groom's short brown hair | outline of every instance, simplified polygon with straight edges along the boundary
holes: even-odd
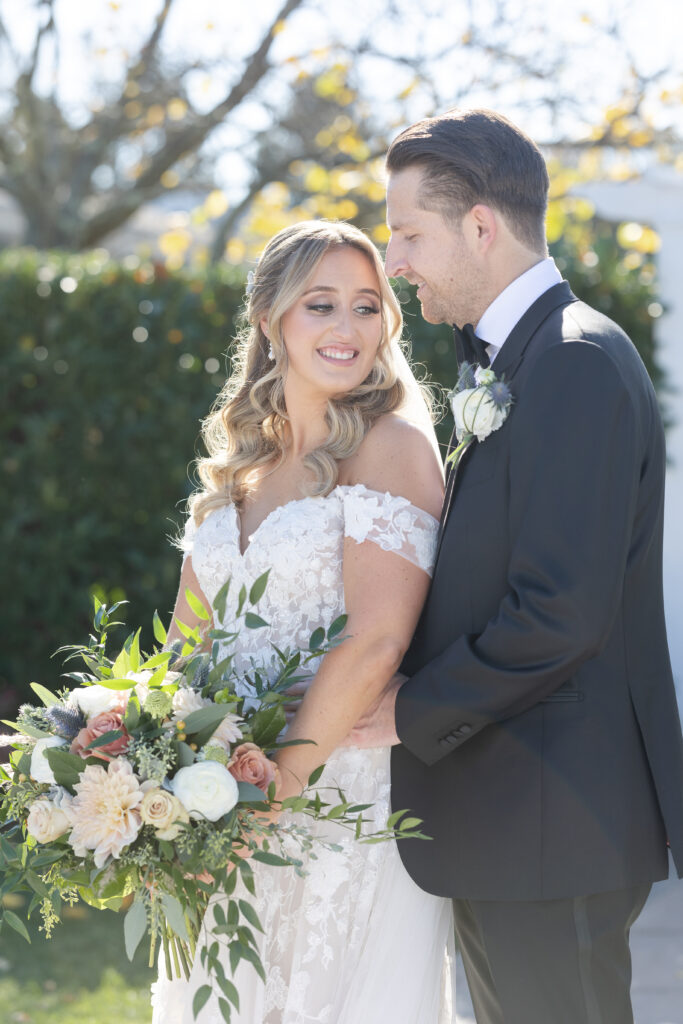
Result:
[[[515,236],[534,251],[546,252],[545,219],[549,181],[544,159],[535,143],[516,126],[502,115],[487,109],[461,110],[455,109],[438,116],[422,120],[405,129],[392,143],[387,153],[386,164],[389,174],[416,165],[423,166],[422,203],[426,209],[437,209],[446,219],[459,220],[477,203],[486,204],[502,213]]]

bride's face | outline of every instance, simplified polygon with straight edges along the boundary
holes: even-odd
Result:
[[[326,398],[347,392],[363,382],[372,369],[380,342],[382,329],[379,282],[370,260],[359,250],[348,246],[327,251],[309,281],[304,292],[282,317],[281,328],[289,363],[285,391],[301,390],[309,397]]]

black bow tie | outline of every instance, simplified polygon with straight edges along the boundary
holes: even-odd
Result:
[[[490,367],[490,360],[486,348],[486,343],[475,334],[472,324],[467,323],[462,329],[453,324],[457,359],[459,364],[465,362],[477,364],[483,368]]]

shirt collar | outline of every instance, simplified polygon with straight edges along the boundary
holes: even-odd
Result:
[[[552,258],[548,257],[543,259],[510,283],[488,307],[476,326],[476,333],[486,344],[489,357],[492,364],[512,329],[534,302],[547,290],[563,280]]]

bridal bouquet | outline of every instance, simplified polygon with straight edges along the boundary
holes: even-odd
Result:
[[[345,616],[311,634],[308,651],[274,651],[280,668],[276,679],[267,680],[256,670],[238,682],[230,648],[243,629],[258,629],[267,625],[254,610],[267,585],[267,572],[237,596],[233,632],[211,627],[212,614],[190,590],[185,593],[204,629],[177,624],[185,640],[168,649],[165,629],[155,612],[154,633],[158,645],[149,656],[140,651],[140,629],[130,634],[114,658],[107,656],[107,637],[117,605],[108,608],[95,599],[94,630],[87,644],[60,648],[84,663],[87,671],[66,673],[77,685],[54,694],[38,684],[31,684],[43,706],[22,705],[13,726],[11,763],[0,768],[0,894],[29,893],[28,916],[39,908],[45,933],[51,936],[62,904],[83,900],[94,907],[125,911],[122,930],[129,958],[147,935],[150,967],[161,947],[169,977],[188,976],[196,953],[222,995],[218,1000],[226,1022],[240,998],[219,957],[219,942],[227,943],[231,973],[245,959],[264,977],[253,930],[263,930],[252,904],[238,892],[255,894],[253,860],[303,872],[303,854],[315,855],[315,844],[335,845],[312,835],[303,819],[274,819],[277,765],[267,755],[288,743],[281,739],[290,687],[304,678],[305,666],[343,640]],[[352,805],[337,788],[331,801],[316,786],[322,767],[312,775],[303,793],[276,806],[348,827],[361,843],[421,836],[418,820],[395,812],[381,831],[364,829],[366,805]],[[10,909],[0,907],[0,920],[29,940],[24,920]],[[230,580],[212,602],[219,622],[224,621]],[[193,1010],[196,1017],[212,992],[205,984],[194,995]],[[209,901],[214,894],[212,925],[203,920]]]

